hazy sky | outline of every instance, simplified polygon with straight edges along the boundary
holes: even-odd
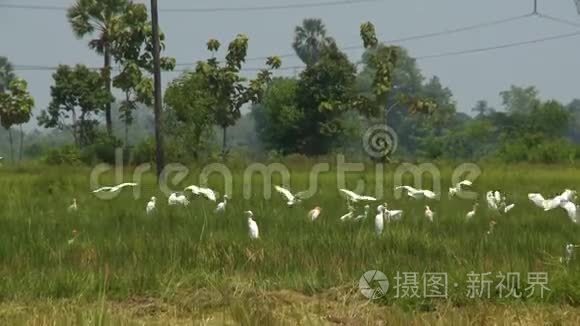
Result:
[[[527,14],[532,10],[533,0],[428,0],[386,0],[373,3],[355,4],[316,8],[289,9],[273,11],[218,12],[210,13],[176,12],[160,12],[160,24],[167,37],[165,54],[175,57],[178,63],[188,63],[207,57],[205,42],[210,38],[216,38],[225,44],[239,33],[247,34],[250,40],[248,57],[255,57],[292,53],[291,43],[294,28],[303,18],[316,17],[322,18],[330,35],[342,46],[360,45],[359,26],[364,21],[374,22],[380,41],[444,30]],[[427,77],[436,75],[452,90],[460,111],[468,112],[477,100],[486,99],[494,105],[499,105],[498,93],[512,85],[537,85],[544,99],[553,98],[566,103],[580,95],[580,36],[518,47],[480,53],[418,60],[419,67]],[[81,63],[92,66],[100,66],[103,60],[87,48],[87,40],[77,40],[72,32],[63,11],[0,8],[0,56],[7,56],[14,65],[30,65],[51,66]],[[505,44],[570,33],[580,30],[580,21],[573,0],[539,0],[539,8],[542,13],[576,22],[579,27],[562,24],[536,17],[530,17],[513,22],[466,32],[401,43],[415,57]],[[310,3],[305,0],[255,0],[215,1],[159,0],[160,9],[257,6],[283,4]],[[50,99],[49,92],[52,71],[22,71],[16,73],[27,80],[31,91],[36,100],[36,112],[46,107]],[[0,4],[16,4],[69,6],[74,0],[0,0]],[[301,65],[299,59],[283,58],[283,66]],[[362,50],[347,51],[354,61],[360,58]],[[177,72],[163,73],[163,83],[177,76]],[[249,61],[245,67],[262,67],[263,61]],[[294,74],[292,69],[276,73],[280,75]],[[322,2],[330,0],[313,0],[309,2]]]

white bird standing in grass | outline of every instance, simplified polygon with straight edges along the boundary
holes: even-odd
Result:
[[[180,205],[187,206],[189,205],[189,201],[185,195],[174,192],[174,193],[171,194],[168,199],[168,205],[171,206]]]
[[[258,239],[259,237],[259,229],[257,223],[253,220],[253,216],[254,216],[252,211],[246,211],[245,213],[248,219],[248,225],[249,235],[251,239]]]
[[[417,199],[427,198],[428,199],[434,199],[438,196],[433,192],[434,191],[428,190],[417,189],[410,186],[399,186],[394,188],[396,189],[394,190],[401,190],[401,189],[405,190],[408,196]]]
[[[146,214],[149,215],[153,213],[155,211],[156,207],[156,198],[154,195],[147,204],[146,207]]]
[[[454,187],[449,188],[449,197],[454,197],[454,196],[462,191],[464,187],[471,186],[472,186],[472,181],[468,180],[463,180],[455,185]]]
[[[67,210],[69,211],[67,212],[76,212],[78,209],[77,201],[76,198],[73,198],[73,203],[69,206]]]
[[[221,214],[225,213],[227,202],[229,198],[226,194],[225,196],[224,194],[222,202],[218,203],[218,204],[215,210],[215,213]]]
[[[216,202],[217,200],[217,196],[215,191],[209,188],[201,187],[195,185],[191,185],[191,186],[186,187],[183,192],[190,191],[195,195],[198,196],[202,196],[211,201]]]
[[[425,217],[431,222],[435,221],[433,219],[434,214],[433,212],[427,204],[425,207]]]
[[[365,196],[357,194],[352,191],[345,189],[339,189],[339,191],[347,198],[347,202],[350,206],[351,203],[368,202],[375,202],[377,199],[373,197],[369,196]]]
[[[478,203],[475,203],[472,210],[470,211],[466,214],[466,218],[467,220],[471,220],[475,215],[477,211]]]
[[[355,221],[362,220],[360,219],[365,219],[367,218],[370,211],[370,205],[366,204],[364,208],[364,213],[360,215],[358,215],[355,219]]]
[[[384,227],[384,207],[383,205],[379,205],[377,208],[377,213],[375,217],[375,231],[377,235],[381,235],[383,231]]]
[[[401,220],[403,215],[403,211],[401,210],[388,210],[387,202],[384,205],[384,216],[387,223],[389,223],[392,221],[397,221]]]
[[[316,207],[309,211],[308,216],[311,220],[312,221],[314,221],[320,216],[321,212],[321,208],[317,206]]]
[[[285,188],[275,185],[275,190],[281,194],[286,198],[288,206],[291,207],[296,204],[301,202],[302,201],[302,197],[306,194],[306,191],[299,192],[295,194],[294,194],[289,190]]]
[[[91,191],[94,193],[106,192],[113,193],[117,192],[127,187],[135,187],[139,185],[136,183],[123,183],[116,186],[108,186],[102,187],[98,189]]]

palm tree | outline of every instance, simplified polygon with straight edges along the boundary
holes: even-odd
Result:
[[[72,27],[73,31],[78,38],[82,38],[88,35],[92,35],[96,34],[96,38],[89,41],[89,47],[104,57],[103,77],[104,77],[107,90],[111,94],[111,79],[110,75],[111,59],[111,41],[115,32],[120,16],[124,15],[129,4],[129,0],[77,0],[75,4],[68,9],[67,17]],[[109,102],[105,108],[106,122],[108,134],[112,135],[111,103]]]
[[[318,60],[321,52],[324,47],[335,42],[332,37],[326,37],[326,29],[321,19],[309,18],[303,20],[302,25],[296,27],[294,41],[292,45],[299,58],[308,66],[315,64]]]
[[[8,87],[10,85],[11,81],[15,79],[15,76],[13,72],[13,68],[11,64],[6,57],[0,57],[0,93],[3,93]]]

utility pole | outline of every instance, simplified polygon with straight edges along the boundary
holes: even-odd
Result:
[[[162,130],[162,106],[161,83],[160,60],[160,56],[158,10],[158,0],[151,0],[152,29],[153,37],[153,57],[154,67],[153,71],[154,77],[154,111],[155,129],[156,151],[156,172],[158,183],[160,180],[161,173],[164,167],[164,151]]]
[[[537,15],[538,13],[538,0],[534,0],[534,7],[532,15],[533,13],[533,15]]]

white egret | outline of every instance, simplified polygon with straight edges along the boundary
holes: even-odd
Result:
[[[295,194],[294,194],[289,190],[285,188],[276,185],[274,189],[285,197],[287,201],[287,205],[290,207],[302,201],[302,197],[306,194],[306,191],[299,192]]]
[[[470,211],[466,214],[466,218],[467,220],[471,220],[475,215],[477,211],[478,203],[475,203],[472,210]]]
[[[123,183],[116,186],[108,186],[102,187],[98,189],[91,191],[94,193],[106,192],[113,193],[117,192],[127,187],[134,187],[139,185],[136,183]]]
[[[560,196],[560,197],[572,202],[576,199],[576,191],[568,189],[565,189],[563,193]]]
[[[185,195],[183,194],[177,193],[175,192],[171,194],[168,199],[168,205],[172,206],[179,205],[187,206],[189,205],[189,201]]]
[[[321,208],[317,206],[316,207],[309,211],[308,216],[311,220],[312,221],[314,221],[320,216],[321,212]]]
[[[413,198],[416,199],[423,199],[421,198],[433,199],[437,197],[437,196],[433,191],[429,190],[427,190],[417,189],[410,186],[399,186],[394,188],[396,189],[394,190],[400,190],[402,189],[406,191],[408,196]]]
[[[339,189],[340,192],[347,198],[347,202],[348,202],[350,206],[350,203],[367,202],[373,202],[377,200],[376,198],[369,196],[365,196],[357,194],[352,191],[345,189]]]
[[[513,202],[512,204],[510,204],[506,206],[504,204],[504,207],[503,212],[506,213],[507,213],[516,206],[515,205]]]
[[[211,201],[216,202],[217,200],[217,196],[215,191],[209,188],[201,187],[194,185],[193,185],[186,187],[183,192],[190,190],[194,195],[198,196],[202,196]]]
[[[379,205],[377,208],[377,213],[375,217],[375,231],[377,235],[381,235],[383,231],[384,227],[384,207],[383,205]]]
[[[259,229],[257,223],[253,220],[253,216],[254,216],[252,211],[246,211],[245,213],[247,217],[248,221],[248,225],[249,235],[251,239],[258,239],[259,237]]]
[[[355,221],[362,220],[360,219],[365,219],[367,218],[370,211],[370,205],[366,204],[364,208],[364,213],[359,215],[355,218]]]
[[[221,214],[225,213],[227,202],[229,198],[227,195],[224,195],[223,197],[223,201],[219,203],[218,204],[215,210],[215,213]]]
[[[435,221],[433,219],[434,214],[433,212],[427,204],[425,207],[425,217],[431,222]]]
[[[147,204],[146,207],[146,214],[149,215],[153,213],[155,211],[156,207],[156,198],[154,195]]]
[[[69,211],[67,212],[76,212],[78,209],[77,201],[76,198],[73,198],[73,203],[69,206],[67,210]]]
[[[468,180],[463,180],[455,185],[454,187],[450,187],[449,190],[449,197],[453,197],[458,193],[460,192],[465,188],[463,187],[472,186],[472,181]]]

